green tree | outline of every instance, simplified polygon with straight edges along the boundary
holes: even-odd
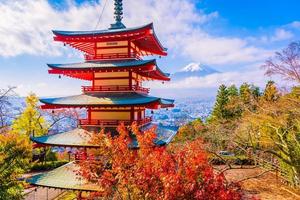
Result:
[[[232,86],[228,87],[227,92],[228,92],[228,96],[231,97],[238,96],[239,94],[238,87],[237,89],[236,85],[232,84],[234,85],[230,85]]]
[[[9,132],[11,133],[6,133],[0,134],[0,194],[0,199],[5,200],[15,200],[22,199],[22,194],[24,187],[24,182],[20,180],[21,176],[25,171],[29,165],[29,162],[31,158],[31,146],[28,137],[25,135],[21,135]]]
[[[209,119],[209,121],[219,120],[222,119],[226,119],[228,115],[228,110],[226,109],[226,105],[227,105],[229,101],[229,97],[227,88],[223,83],[219,88],[217,93],[216,100],[212,113]]]
[[[26,107],[22,114],[17,118],[13,121],[12,128],[12,129],[14,133],[23,134],[28,136],[32,134],[36,136],[44,135],[48,130],[49,126],[39,111],[38,103],[38,99],[35,94],[30,94],[26,99]]]

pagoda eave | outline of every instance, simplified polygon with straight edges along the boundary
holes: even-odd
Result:
[[[62,42],[71,46],[81,51],[86,53],[90,56],[95,56],[94,53],[95,43],[100,42],[108,42],[124,40],[132,42],[139,47],[141,51],[147,52],[151,55],[158,55],[165,56],[167,55],[166,48],[163,47],[159,41],[155,33],[153,27],[152,23],[145,26],[136,28],[114,29],[110,30],[90,31],[58,31],[54,30],[53,32],[55,35],[54,40],[57,41]]]
[[[26,182],[32,185],[40,187],[69,190],[75,191],[94,192],[103,192],[103,189],[102,189],[97,185],[85,180],[85,178],[78,174],[77,170],[78,171],[80,170],[80,166],[74,162],[72,162],[67,164],[53,170],[49,172],[38,174],[26,179]]]
[[[174,104],[162,104],[157,101],[157,102],[146,103],[132,104],[113,105],[106,105],[104,104],[100,105],[98,104],[90,105],[68,104],[49,104],[41,105],[41,109],[46,109],[44,110],[51,109],[55,109],[72,108],[95,108],[102,107],[107,108],[105,107],[112,108],[118,108],[134,106],[144,106],[149,109],[155,109],[166,108],[170,108],[174,107]]]
[[[49,70],[47,71],[51,74],[57,74],[85,80],[94,80],[93,73],[116,72],[133,72],[142,76],[148,79],[158,80],[165,81],[170,81],[169,75],[165,73],[158,67],[155,59],[151,60],[143,60],[113,61],[91,62],[78,63],[64,64],[48,64]]]

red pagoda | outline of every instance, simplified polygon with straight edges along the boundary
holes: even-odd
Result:
[[[84,31],[53,31],[55,40],[83,52],[85,61],[81,63],[61,64],[48,64],[50,74],[55,74],[90,81],[90,86],[82,86],[82,94],[73,96],[41,99],[43,109],[80,108],[85,108],[87,113],[85,118],[79,120],[79,127],[68,132],[42,136],[40,137],[31,137],[32,141],[40,145],[49,146],[77,148],[98,148],[89,143],[90,138],[85,136],[87,131],[98,131],[103,128],[113,132],[118,125],[122,123],[129,125],[135,122],[143,131],[156,125],[158,137],[156,141],[156,145],[163,145],[169,143],[178,130],[152,122],[152,117],[146,116],[146,109],[156,109],[173,107],[174,100],[160,98],[148,95],[150,89],[143,87],[144,81],[158,80],[159,81],[170,81],[169,75],[161,71],[157,64],[155,59],[147,60],[142,60],[143,56],[167,56],[166,50],[159,41],[154,31],[153,23],[142,26],[133,28],[126,28],[122,21],[122,0],[115,0],[115,22],[108,30]],[[26,181],[37,186],[92,192],[97,190],[97,186],[90,186],[88,183],[78,182],[76,176],[70,170],[70,166],[76,167],[76,163],[69,163],[67,168],[63,166],[51,172],[34,176]],[[74,177],[67,182],[59,177],[68,173],[68,177]]]

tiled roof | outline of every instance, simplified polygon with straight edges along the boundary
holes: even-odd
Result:
[[[63,133],[56,134],[43,136],[39,137],[31,137],[32,141],[37,143],[42,144],[54,146],[67,147],[88,147],[92,148],[93,147],[97,148],[99,146],[91,144],[90,139],[90,133],[82,129],[76,129],[71,131]],[[161,146],[170,143],[173,138],[177,133],[178,129],[178,127],[168,126],[164,126],[160,124],[155,123],[151,123],[141,128],[141,132],[151,128],[156,127],[156,129],[157,139],[154,141],[156,145]],[[137,147],[138,146],[136,141],[133,141],[132,145],[130,146],[135,147]]]
[[[31,140],[39,144],[42,144],[54,146],[73,147],[96,147],[98,146],[90,144],[91,137],[90,133],[86,130],[77,128],[77,129],[72,130],[67,132],[54,134],[50,135],[46,135],[38,137],[31,137]]]
[[[110,106],[116,105],[123,106],[138,105],[142,105],[157,102],[161,105],[168,106],[168,105],[173,106],[174,100],[169,99],[165,99],[137,93],[133,92],[121,93],[123,92],[117,93],[107,93],[94,93],[71,96],[55,98],[44,98],[39,100],[43,103],[50,105],[73,106]]]
[[[51,68],[66,69],[86,69],[103,68],[128,67],[134,67],[146,65],[151,63],[156,65],[156,63],[155,59],[151,59],[153,60],[130,60],[102,61],[97,61],[80,63],[62,64],[49,64],[47,65]]]
[[[27,179],[26,182],[33,185],[45,187],[56,188],[73,190],[86,191],[101,191],[101,190],[98,185],[97,185],[90,183],[76,172],[77,171],[79,170],[79,166],[77,165],[73,162],[72,162],[58,168],[48,172],[35,175]]]
[[[155,144],[159,146],[162,146],[170,143],[177,133],[178,131],[178,127],[172,126],[166,126],[159,123],[152,123],[142,128],[142,130],[150,129],[151,128],[156,127],[156,131],[157,137],[155,140]]]
[[[55,35],[68,36],[88,36],[93,35],[91,36],[98,35],[96,36],[106,34],[120,33],[133,31],[150,27],[151,28],[153,28],[153,24],[151,23],[143,26],[129,28],[117,29],[107,29],[103,30],[85,31],[69,31],[53,30],[53,32]]]

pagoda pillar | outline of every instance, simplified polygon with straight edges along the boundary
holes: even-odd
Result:
[[[130,121],[133,122],[134,120],[134,108],[135,107],[131,106],[130,117]]]
[[[132,71],[129,71],[129,89],[132,90],[133,89],[132,84]]]

